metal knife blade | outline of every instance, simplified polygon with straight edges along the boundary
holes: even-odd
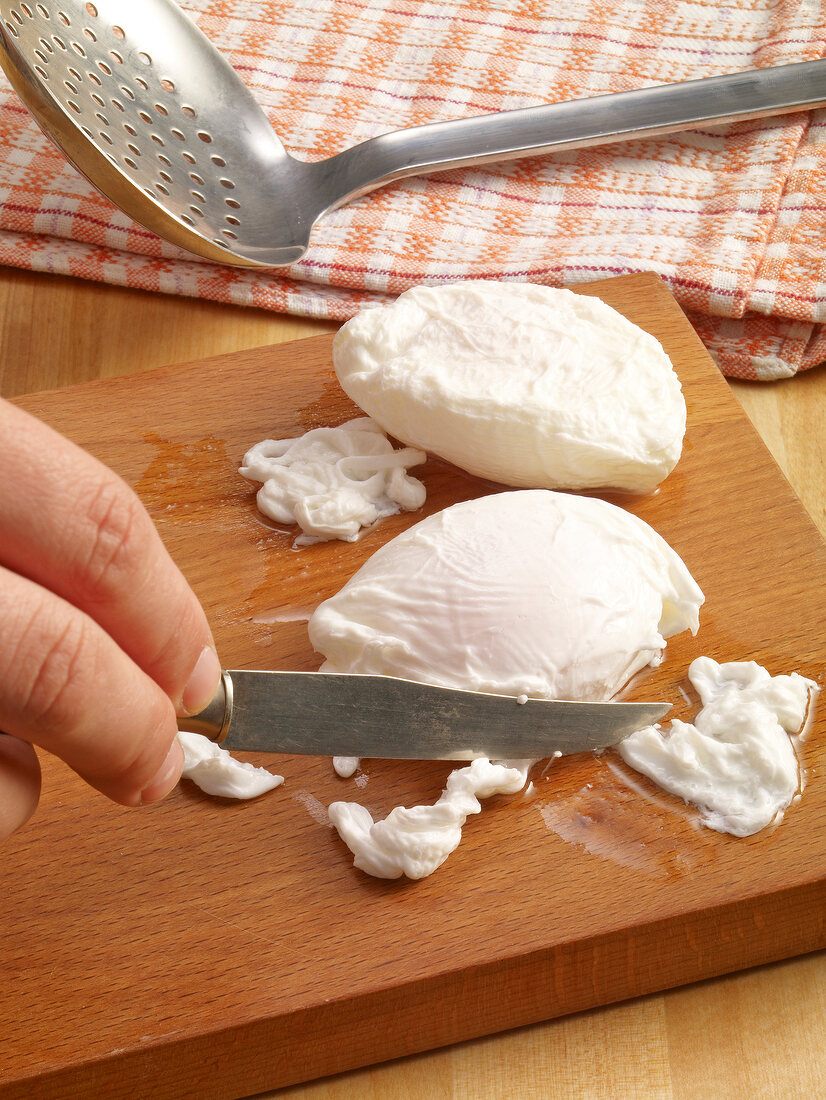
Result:
[[[224,671],[220,687],[209,706],[197,715],[177,720],[180,729],[204,734],[227,749],[292,754],[380,758],[465,760],[480,757],[499,759],[538,759],[601,749],[662,718],[671,705],[660,703],[601,703],[528,699],[444,688],[398,678],[375,675],[243,670]]]

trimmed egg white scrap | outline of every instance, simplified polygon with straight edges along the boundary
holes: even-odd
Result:
[[[299,545],[334,539],[356,541],[363,529],[390,515],[420,508],[427,497],[424,485],[406,472],[409,467],[423,463],[426,459],[424,452],[408,447],[396,451],[377,423],[363,416],[333,428],[325,427],[314,429],[297,438],[261,441],[248,451],[239,472],[246,478],[263,483],[256,497],[258,509],[266,516],[279,523],[298,524],[303,533],[296,541]]]
[[[397,807],[383,820],[375,822],[367,809],[357,803],[335,802],[328,809],[329,818],[354,856],[354,866],[375,877],[389,879],[405,876],[411,879],[420,879],[432,874],[460,844],[463,826],[470,815],[482,811],[480,800],[498,794],[517,793],[525,784],[530,761],[514,766],[493,763],[485,759],[476,759],[468,766],[454,771],[449,775],[445,789],[434,806]]]
[[[436,454],[470,473],[511,486],[582,490],[604,488],[649,492],[670,473],[680,457],[687,414],[680,384],[671,361],[658,341],[598,298],[533,284],[476,281],[407,290],[390,306],[361,311],[338,331],[333,346],[334,368],[344,391],[394,438]]]
[[[342,778],[349,778],[353,776],[358,769],[360,761],[358,757],[346,756],[337,756],[333,758],[333,767],[337,775]]]
[[[310,642],[326,659],[322,670],[391,675],[443,686],[526,697],[596,700],[610,699],[640,668],[660,662],[667,638],[685,629],[697,632],[703,595],[680,558],[652,528],[628,512],[602,500],[540,490],[524,490],[459,503],[416,524],[378,550],[338,593],[317,607],[309,623]],[[478,800],[497,790],[512,792],[524,784],[528,768],[512,762],[488,766],[478,762],[454,772],[436,806],[394,810],[384,822],[374,822],[362,807],[336,802],[330,816],[362,868],[372,874],[423,874],[434,870],[458,844],[463,822]]]
[[[706,656],[695,659],[689,667],[689,677],[703,704],[693,724],[674,719],[666,730],[651,726],[634,733],[617,747],[624,760],[663,788],[700,808],[702,822],[711,829],[741,837],[752,835],[769,825],[790,803],[800,788],[799,762],[789,735],[799,732],[804,722],[810,698],[818,685],[798,674],[774,676],[754,661],[719,663]]]
[[[194,782],[201,790],[210,795],[238,799],[253,799],[283,784],[284,778],[247,762],[238,761],[229,752],[202,735],[188,732],[179,732],[178,737],[184,752],[184,765],[182,776]]]

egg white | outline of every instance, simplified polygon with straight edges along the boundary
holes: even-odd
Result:
[[[434,453],[473,474],[510,486],[567,489],[619,488],[639,492],[650,491],[672,471],[681,454],[687,414],[679,380],[661,343],[598,298],[529,283],[477,281],[408,290],[388,307],[364,310],[343,326],[334,339],[334,368],[344,391],[388,433],[408,445]]]
[[[325,658],[324,670],[392,675],[447,686],[519,696],[589,700],[610,699],[637,670],[660,660],[668,637],[687,628],[696,633],[703,594],[679,556],[652,528],[632,514],[603,500],[543,490],[520,490],[459,503],[420,522],[379,549],[337,594],[320,604],[309,621],[310,641]]]

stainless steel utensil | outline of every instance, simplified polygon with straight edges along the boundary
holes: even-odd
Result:
[[[178,720],[179,729],[206,735],[229,749],[315,755],[410,759],[536,759],[602,749],[663,717],[671,705],[659,703],[591,703],[529,699],[436,687],[399,678],[373,675],[245,670],[225,671],[213,701],[201,714]]]
[[[312,227],[324,213],[396,179],[452,168],[660,134],[711,124],[784,113],[826,104],[826,61],[807,62],[416,127],[380,135],[320,162],[300,162],[285,151],[267,118],[233,68],[171,0],[0,0],[0,63],[21,99],[66,156],[103,194],[135,220],[167,240],[209,260],[243,266],[270,267],[294,263],[306,252]]]

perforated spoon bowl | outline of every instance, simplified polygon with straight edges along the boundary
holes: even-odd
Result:
[[[0,0],[0,63],[20,98],[68,159],[116,206],[159,236],[208,260],[242,266],[273,267],[294,263],[305,253],[313,225],[323,214],[389,182],[412,175],[678,131],[698,126],[784,113],[826,105],[826,61],[814,61],[421,126],[380,135],[322,161],[305,163],[287,154],[260,106],[233,68],[172,0]]]

